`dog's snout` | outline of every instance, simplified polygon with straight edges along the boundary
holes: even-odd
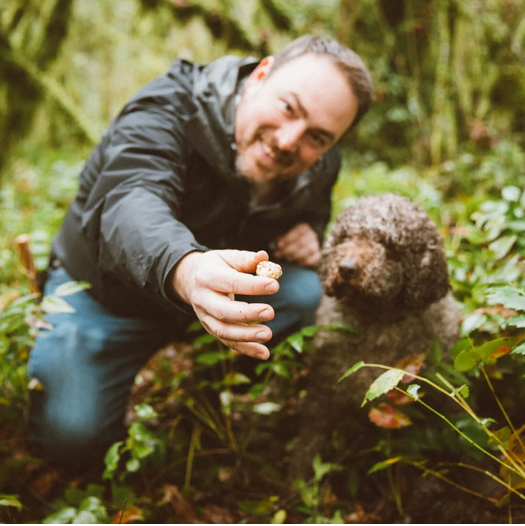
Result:
[[[356,259],[347,257],[340,262],[339,267],[339,271],[342,277],[347,279],[354,275],[358,270],[358,263]]]

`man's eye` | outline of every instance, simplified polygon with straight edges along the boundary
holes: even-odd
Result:
[[[284,111],[289,114],[293,114],[293,109],[291,105],[287,102],[283,100],[281,102],[281,106]]]
[[[310,134],[310,138],[311,138],[313,142],[322,147],[326,144],[324,136],[320,134],[315,132],[311,132]]]

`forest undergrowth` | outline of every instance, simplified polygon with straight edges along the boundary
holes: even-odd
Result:
[[[237,358],[195,324],[184,342],[175,342],[157,354],[137,377],[126,417],[128,438],[111,446],[102,467],[78,475],[50,465],[38,457],[27,438],[27,410],[30,391],[42,387],[26,380],[26,364],[36,332],[46,325],[45,314],[68,309],[67,297],[79,288],[72,283],[44,302],[32,290],[30,276],[21,261],[16,237],[27,232],[37,270],[44,270],[51,242],[75,190],[79,163],[63,152],[46,157],[34,152],[17,156],[10,165],[0,195],[0,520],[9,523],[368,523],[397,522],[522,522],[525,518],[525,420],[522,409],[525,398],[525,263],[525,153],[515,142],[502,141],[483,151],[464,151],[455,158],[430,168],[399,167],[347,157],[334,197],[334,215],[363,195],[387,192],[403,194],[421,205],[437,223],[445,239],[452,291],[462,310],[461,338],[448,357],[435,345],[424,356],[412,357],[385,372],[370,388],[366,404],[358,414],[341,415],[343,432],[334,433],[323,455],[315,458],[312,479],[287,482],[287,467],[298,433],[297,407],[304,397],[309,354],[316,326],[307,327],[272,350],[272,358],[263,364]],[[351,389],[351,370],[340,384]]]

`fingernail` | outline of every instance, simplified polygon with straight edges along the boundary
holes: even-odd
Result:
[[[271,310],[267,309],[265,309],[259,313],[259,320],[262,321],[268,321],[272,319],[273,318]]]
[[[257,340],[264,341],[268,339],[268,337],[266,331],[260,331],[255,335],[255,339]]]
[[[266,292],[270,293],[272,294],[277,292],[279,287],[278,288],[278,284],[276,282],[272,282],[265,287]]]

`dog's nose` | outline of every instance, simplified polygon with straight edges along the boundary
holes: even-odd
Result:
[[[355,275],[358,269],[358,261],[352,258],[346,257],[340,262],[339,267],[339,272],[343,278],[348,279],[354,275]]]

